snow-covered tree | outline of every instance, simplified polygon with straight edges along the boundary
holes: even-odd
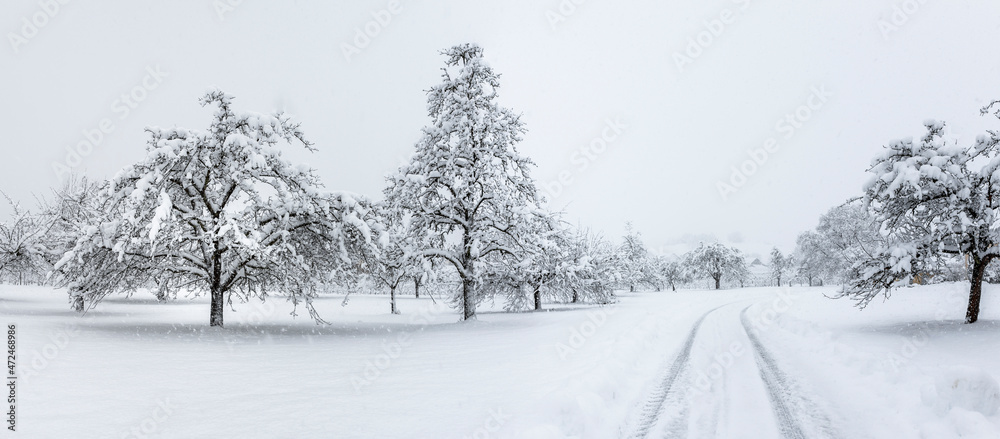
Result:
[[[42,212],[36,212],[23,208],[4,194],[12,209],[12,215],[8,221],[0,222],[0,277],[9,279],[17,284],[34,283],[41,283],[52,265],[53,237],[51,233],[54,221],[52,217]]]
[[[876,249],[885,243],[885,239],[880,232],[880,225],[859,199],[853,199],[831,209],[820,217],[819,223],[815,230],[802,233],[798,236],[795,254],[797,258],[795,262],[798,275],[807,279],[810,286],[817,280],[824,282],[844,282],[852,276],[852,268],[856,261],[870,257]]]
[[[530,172],[533,162],[518,152],[516,145],[525,131],[520,116],[498,104],[499,75],[483,60],[483,49],[474,44],[462,44],[441,52],[447,57],[441,82],[428,91],[428,108],[431,124],[424,128],[412,159],[391,178],[385,194],[413,214],[413,227],[441,237],[434,248],[423,250],[420,255],[445,259],[455,267],[462,281],[462,290],[455,303],[462,311],[463,319],[472,319],[481,296],[478,290],[485,263],[496,258],[515,258],[523,252],[524,236],[539,208],[538,194]]]
[[[685,267],[682,261],[676,259],[676,257],[661,256],[656,258],[656,267],[658,278],[666,285],[670,287],[672,291],[676,291],[678,285],[690,281],[690,273]]]
[[[791,271],[794,265],[794,261],[792,257],[783,255],[778,248],[773,248],[770,255],[771,259],[770,264],[772,278],[774,278],[778,287],[782,286],[782,279],[786,277]]]
[[[870,170],[874,177],[865,186],[864,203],[881,226],[887,242],[854,265],[852,277],[842,290],[841,295],[853,298],[862,308],[881,293],[888,294],[892,288],[909,283],[923,273],[933,270],[941,255],[955,254],[967,256],[972,272],[966,323],[975,323],[979,315],[983,275],[987,266],[1000,253],[1000,236],[997,228],[1000,187],[1000,132],[992,131],[978,137],[971,146],[965,148],[946,138],[944,122],[925,121],[926,134],[916,142],[911,138],[893,141],[873,161]],[[985,115],[1000,103],[995,102],[982,110]],[[1000,109],[995,114],[1000,118]]]
[[[537,214],[532,219],[533,225],[524,236],[525,248],[521,258],[509,265],[498,267],[502,270],[512,270],[516,276],[527,289],[532,299],[533,310],[542,310],[543,293],[553,299],[569,293],[572,262],[569,257],[570,231],[556,214]]]
[[[826,265],[827,275],[838,282],[842,282],[851,277],[851,269],[856,261],[870,256],[874,250],[886,242],[881,234],[879,223],[859,200],[852,200],[839,206],[833,208],[820,218],[816,231],[820,235],[824,253],[827,258]]]
[[[571,302],[576,303],[586,301],[603,304],[612,303],[615,299],[613,286],[621,282],[621,278],[616,261],[616,250],[612,244],[596,234],[586,229],[578,229],[569,236],[567,259],[568,267],[567,283],[571,293]]]
[[[652,259],[642,239],[640,232],[636,231],[631,223],[626,223],[626,233],[622,239],[622,243],[619,247],[618,251],[619,255],[618,259],[624,282],[631,292],[636,291],[637,286],[643,283],[647,283],[652,284],[655,270],[652,264]]]
[[[399,314],[396,301],[396,291],[405,280],[410,278],[417,279],[421,278],[418,268],[422,266],[422,261],[417,252],[419,248],[419,236],[415,234],[412,225],[411,216],[408,212],[386,203],[382,203],[376,206],[377,216],[379,220],[380,238],[378,251],[364,252],[369,273],[377,282],[390,289],[390,310],[392,314]],[[417,294],[419,298],[419,288]]]
[[[739,250],[718,243],[706,244],[702,243],[699,247],[686,254],[685,263],[692,271],[697,276],[710,278],[714,281],[715,289],[720,289],[722,278],[729,278],[741,283],[745,282],[748,271],[745,260]]]
[[[745,257],[739,249],[733,248],[729,248],[732,254],[731,258],[731,267],[725,277],[739,284],[740,288],[744,288],[749,281],[751,281],[751,273]]]
[[[806,279],[809,286],[813,286],[814,280],[822,278],[831,271],[828,267],[830,259],[825,250],[821,235],[813,231],[806,231],[799,235],[796,242],[795,259],[796,272],[798,276]]]
[[[155,285],[172,290],[185,289],[208,292],[211,298],[209,325],[223,327],[224,304],[234,299],[265,298],[272,292],[286,294],[295,305],[303,304],[315,320],[322,321],[311,304],[317,289],[336,269],[352,263],[351,258],[361,246],[373,245],[370,208],[364,199],[341,193],[324,193],[318,178],[310,168],[289,162],[282,153],[297,144],[310,152],[315,149],[288,115],[239,112],[232,107],[232,97],[216,89],[201,97],[201,105],[218,107],[206,132],[179,128],[146,128],[150,136],[144,159],[118,172],[99,193],[100,215],[78,234],[74,247],[55,266],[62,284],[69,287],[71,303],[80,311],[112,293],[133,291]]]

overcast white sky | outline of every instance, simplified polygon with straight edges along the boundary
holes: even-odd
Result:
[[[216,8],[227,1],[70,1],[49,17],[36,0],[5,0],[0,6],[0,26],[6,45],[0,48],[0,129],[3,133],[0,188],[18,200],[45,193],[59,182],[53,163],[66,163],[66,149],[78,144],[106,118],[114,125],[77,168],[91,176],[105,178],[144,155],[146,125],[206,128],[210,112],[197,106],[197,98],[212,85],[234,94],[241,109],[265,112],[282,109],[295,115],[320,152],[301,158],[318,169],[328,188],[379,196],[385,176],[404,160],[427,120],[424,90],[439,81],[440,49],[463,42],[478,42],[502,77],[501,102],[524,115],[529,131],[520,149],[539,164],[534,176],[551,191],[561,172],[573,181],[550,199],[572,219],[617,238],[632,220],[652,248],[678,252],[713,236],[759,254],[775,245],[790,252],[797,234],[815,226],[819,214],[859,192],[869,160],[889,139],[920,134],[923,119],[943,119],[966,141],[984,129],[1000,127],[997,120],[979,116],[979,107],[1000,96],[1000,3],[996,1],[870,0],[781,2],[774,0],[650,1],[539,0],[400,2],[395,14],[388,12],[389,1],[282,1],[246,0],[220,15]],[[771,137],[779,147],[725,200],[716,187]],[[775,123],[808,103],[814,87],[832,93],[793,133]],[[609,119],[626,125],[601,154],[579,152],[601,136]],[[367,25],[378,33],[348,60],[343,49]],[[712,30],[719,35],[701,35],[700,54],[679,70],[674,53],[683,54],[700,33]],[[145,99],[124,113],[121,95],[130,93]],[[370,23],[381,9],[392,18],[384,27]],[[44,23],[33,36],[25,20]]]

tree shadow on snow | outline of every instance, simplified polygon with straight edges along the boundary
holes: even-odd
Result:
[[[928,334],[939,335],[958,334],[995,333],[1000,330],[1000,320],[980,320],[973,324],[967,324],[962,320],[954,320],[919,321],[911,322],[900,322],[881,324],[871,324],[855,327],[853,331],[871,334],[892,335],[907,337],[923,336]]]
[[[357,338],[395,338],[400,333],[412,333],[420,331],[425,325],[406,323],[334,323],[327,325],[315,325],[309,322],[301,324],[285,324],[273,323],[247,324],[231,323],[222,328],[211,327],[206,324],[178,324],[166,322],[151,323],[117,322],[88,322],[86,329],[94,331],[148,340],[153,339],[230,343],[234,341],[254,341],[276,339],[313,339],[314,337]]]

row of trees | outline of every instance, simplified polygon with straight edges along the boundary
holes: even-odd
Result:
[[[407,279],[419,285],[454,278],[461,287],[449,298],[465,320],[475,318],[477,306],[485,300],[503,300],[508,310],[539,309],[544,301],[609,303],[615,289],[674,289],[695,279],[711,279],[719,289],[724,281],[745,285],[750,272],[740,251],[720,244],[705,244],[682,257],[652,256],[631,225],[617,246],[591,231],[567,225],[559,213],[546,210],[530,172],[535,164],[516,149],[526,129],[518,114],[498,104],[499,76],[483,59],[483,49],[471,43],[443,50],[442,82],[427,91],[429,124],[423,130],[410,161],[389,176],[379,202],[356,194],[326,191],[313,169],[286,160],[283,153],[294,148],[316,151],[297,123],[286,115],[237,111],[231,96],[217,90],[204,94],[199,103],[216,109],[207,130],[150,128],[145,157],[106,181],[72,180],[32,213],[14,205],[14,220],[0,227],[0,273],[15,273],[19,282],[46,280],[68,289],[71,307],[83,312],[111,294],[150,289],[164,300],[186,289],[210,295],[209,325],[223,327],[225,304],[281,295],[322,322],[312,303],[320,291],[339,285],[376,284],[389,291],[391,312],[398,313],[396,291]],[[779,285],[790,263],[778,252],[773,256]]]
[[[411,161],[388,178],[381,202],[354,194],[325,191],[314,169],[287,161],[282,154],[292,148],[316,150],[298,124],[286,115],[237,111],[231,96],[217,90],[202,96],[200,105],[216,109],[207,130],[150,128],[145,157],[105,182],[74,181],[59,190],[34,213],[15,208],[15,220],[0,228],[0,272],[18,273],[19,281],[43,279],[68,289],[71,305],[80,312],[94,306],[108,295],[150,289],[164,299],[182,290],[203,291],[211,297],[209,325],[223,327],[225,304],[281,294],[322,322],[312,303],[319,291],[334,285],[355,284],[362,278],[379,283],[390,290],[392,312],[396,313],[395,291],[406,278],[425,283],[441,276],[444,266],[462,284],[452,300],[464,319],[475,318],[477,304],[489,298],[503,297],[509,309],[540,308],[543,297],[572,301],[612,302],[614,288],[625,282],[635,286],[641,271],[631,267],[642,250],[633,243],[615,247],[596,234],[567,226],[558,213],[546,210],[530,174],[534,163],[516,150],[525,129],[519,115],[497,103],[500,76],[484,61],[482,48],[466,43],[446,50],[442,82],[428,90],[429,125],[423,129]]]

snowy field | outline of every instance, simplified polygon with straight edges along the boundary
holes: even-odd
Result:
[[[345,307],[340,296],[321,299],[317,309],[332,324],[320,327],[304,316],[292,319],[286,303],[237,304],[226,312],[226,329],[208,328],[208,303],[201,298],[157,304],[151,295],[108,299],[82,318],[68,309],[65,293],[48,288],[0,286],[0,311],[6,324],[17,324],[19,381],[17,438],[239,437],[244,438],[613,438],[617,437],[832,438],[1000,438],[996,381],[1000,376],[1000,287],[986,286],[980,323],[963,326],[967,283],[905,289],[859,313],[848,301],[826,299],[832,288],[771,288],[624,294],[617,305],[602,307],[546,304],[550,312],[509,314],[482,309],[477,322],[459,322],[454,310],[426,299],[401,298],[401,315],[390,315],[386,296],[353,296]]]

